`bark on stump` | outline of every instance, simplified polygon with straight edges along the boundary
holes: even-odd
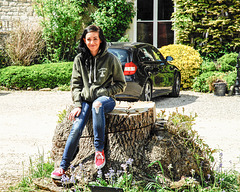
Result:
[[[134,159],[133,166],[133,173],[136,178],[144,179],[148,175],[155,176],[160,174],[162,170],[160,168],[158,164],[148,167],[149,164],[155,161],[160,161],[164,171],[164,176],[177,180],[184,176],[191,176],[191,170],[194,169],[198,175],[199,166],[192,152],[185,146],[183,142],[176,138],[163,127],[163,126],[156,122],[156,117],[155,102],[120,102],[112,112],[106,115],[105,153],[106,159],[106,165],[102,170],[103,174],[108,173],[110,168],[116,171],[118,170],[122,170],[121,165],[125,163],[130,158]],[[74,160],[73,160],[71,164],[76,167],[75,172],[82,172],[81,168],[77,165],[83,164],[84,168],[84,178],[90,180],[95,180],[97,173],[94,162],[95,150],[93,144],[93,137],[92,120],[90,119],[85,128],[79,143],[79,149]],[[58,167],[60,163],[64,149],[72,124],[73,123],[66,118],[74,106],[70,106],[67,111],[66,116],[62,122],[58,124],[55,130],[51,155],[55,162],[55,166]],[[209,162],[204,161],[201,168],[205,176],[210,172]],[[173,168],[170,173],[168,167],[171,164]]]

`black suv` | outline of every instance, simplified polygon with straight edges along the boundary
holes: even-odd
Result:
[[[110,44],[108,51],[113,54],[117,56],[121,62],[127,84],[125,92],[115,96],[119,100],[135,100],[150,101],[154,97],[162,95],[169,95],[174,97],[178,97],[180,92],[181,76],[179,69],[177,67],[170,64],[167,62],[173,60],[172,56],[167,56],[166,60],[157,48],[150,44],[144,43],[125,43],[115,42]]]

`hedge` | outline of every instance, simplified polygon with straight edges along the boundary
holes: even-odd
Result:
[[[26,89],[30,87],[31,88],[35,90],[37,90],[43,88],[53,88],[57,87],[61,85],[70,85],[72,70],[73,63],[71,62],[64,62],[66,63],[43,64],[39,65],[27,66],[11,66],[4,68],[0,69],[0,85],[9,88]]]

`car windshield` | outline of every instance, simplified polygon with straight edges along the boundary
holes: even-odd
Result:
[[[128,63],[129,61],[129,53],[128,51],[123,49],[109,48],[108,51],[118,57],[118,58],[122,64]]]

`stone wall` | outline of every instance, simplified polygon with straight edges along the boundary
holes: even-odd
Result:
[[[32,7],[32,0],[0,0],[0,49],[2,46],[3,39],[8,33],[8,32],[14,29],[14,25],[16,22],[20,22],[26,24],[34,24],[38,23],[38,18]]]
[[[32,7],[32,0],[0,0],[0,32],[2,32],[11,31],[14,27],[14,23],[19,21],[22,22],[30,24],[34,24],[38,22],[38,18]]]

